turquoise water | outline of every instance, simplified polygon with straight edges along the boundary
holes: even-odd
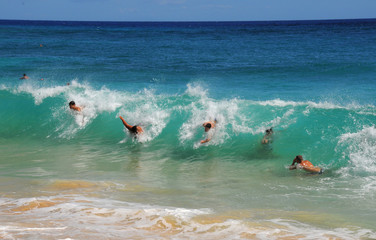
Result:
[[[376,109],[375,56],[376,24],[374,20],[359,21],[296,22],[172,23],[30,22],[16,21],[0,21],[0,193],[0,237],[6,239],[146,239],[275,239],[288,238],[325,239],[376,239],[375,214],[376,180]],[[325,170],[321,176],[287,169],[298,153]],[[135,140],[124,128],[118,116],[144,128],[144,134]],[[212,140],[204,145],[199,142],[207,137],[202,126],[204,121],[218,120]],[[274,127],[272,142],[265,145],[261,144],[265,129]],[[67,106],[72,99],[83,109],[81,113],[73,112]],[[25,80],[19,79],[24,72],[31,78]]]

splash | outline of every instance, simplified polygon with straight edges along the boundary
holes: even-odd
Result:
[[[351,165],[344,167],[348,170],[351,169],[351,170],[359,173],[363,172],[370,173],[376,173],[376,129],[373,125],[372,127],[363,127],[363,129],[357,132],[353,133],[348,133],[342,134],[339,138],[338,145],[336,148],[336,150],[342,149],[342,159],[347,160]]]
[[[230,130],[236,128],[237,123],[237,119],[242,118],[239,114],[238,100],[236,99],[217,101],[208,97],[207,92],[199,85],[193,86],[189,84],[186,93],[187,95],[192,98],[192,102],[184,108],[190,118],[185,122],[184,122],[179,130],[179,139],[182,144],[188,141],[194,140],[194,146],[196,149],[199,145],[196,133],[202,130],[202,124],[207,121],[217,121],[216,127],[211,131],[214,131],[212,140],[206,145],[216,145],[223,144],[226,140],[230,138]],[[205,133],[200,138],[206,138]],[[229,131],[226,127],[230,127]]]
[[[131,101],[127,101],[124,105],[126,105],[120,109],[118,116],[122,116],[128,120],[125,121],[129,121],[131,125],[136,125],[141,126],[144,130],[144,132],[133,139],[142,142],[147,142],[152,140],[156,138],[160,134],[167,124],[169,119],[170,113],[169,109],[163,108],[164,103],[163,99],[166,97],[162,96],[156,96],[153,91],[145,89],[141,92]],[[130,134],[126,131],[128,134],[129,139]]]
[[[204,145],[221,145],[230,140],[237,137],[240,134],[248,134],[255,135],[264,133],[265,129],[272,127],[277,127],[280,129],[286,129],[297,120],[293,116],[295,110],[292,108],[282,109],[282,106],[290,106],[283,104],[276,104],[281,110],[276,111],[273,109],[260,108],[260,106],[265,106],[270,104],[270,102],[259,102],[242,100],[235,98],[231,99],[217,100],[209,97],[207,90],[203,89],[201,85],[196,84],[188,85],[188,89],[185,93],[192,101],[180,110],[185,111],[188,118],[182,125],[179,130],[179,141],[183,144],[193,144],[194,148],[201,147],[199,140],[206,138],[202,125],[204,122],[217,120],[217,124],[211,141]]]

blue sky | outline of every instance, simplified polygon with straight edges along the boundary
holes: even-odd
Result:
[[[43,20],[67,20],[90,21],[246,21],[269,20],[301,20],[324,19],[376,18],[376,0],[0,0],[0,19]]]

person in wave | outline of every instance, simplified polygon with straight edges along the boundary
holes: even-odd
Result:
[[[73,110],[78,111],[80,112],[81,110],[81,108],[77,106],[76,105],[74,101],[70,101],[72,102],[69,102],[69,108]]]
[[[271,140],[271,139],[273,132],[272,127],[270,128],[265,131],[265,134],[262,140],[262,144],[266,144],[270,142]]]
[[[22,77],[19,79],[29,79],[29,77],[24,73]]]
[[[321,168],[317,167],[314,166],[311,162],[307,160],[303,160],[303,158],[301,155],[297,155],[294,159],[292,164],[289,167],[290,170],[298,169],[302,169],[306,171],[314,173],[319,173],[320,175],[323,171]]]
[[[135,135],[143,133],[143,129],[139,126],[135,125],[135,126],[130,125],[126,122],[122,116],[119,116],[119,117],[122,121],[124,125],[129,131],[131,133]]]
[[[208,121],[203,124],[204,129],[205,127],[205,132],[208,132],[207,138],[206,139],[201,141],[201,144],[205,143],[210,141],[214,134],[214,130],[213,130],[215,127],[217,122],[216,118],[214,121]]]

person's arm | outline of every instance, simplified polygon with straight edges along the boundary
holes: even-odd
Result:
[[[141,134],[143,133],[143,131],[142,127],[138,126],[138,132],[136,133]]]
[[[78,111],[80,112],[81,110],[81,108],[77,106],[73,105],[70,105],[69,108],[73,110]]]
[[[209,130],[207,134],[207,138],[206,139],[201,141],[201,144],[209,142],[212,138],[214,134],[214,129],[213,128]]]
[[[264,144],[268,143],[267,135],[265,135],[262,140],[262,142],[261,140],[262,144]]]
[[[211,129],[207,134],[207,135],[206,139],[201,141],[201,144],[206,143],[210,141],[211,141],[212,137],[213,138],[215,131],[214,133],[214,129]]]
[[[293,170],[297,168],[296,164],[295,166],[296,161],[296,157],[293,161],[293,162],[289,167],[290,170]]]
[[[134,126],[129,125],[124,119],[122,116],[119,116],[119,117],[122,121],[125,127],[129,130],[132,130],[130,129]]]

